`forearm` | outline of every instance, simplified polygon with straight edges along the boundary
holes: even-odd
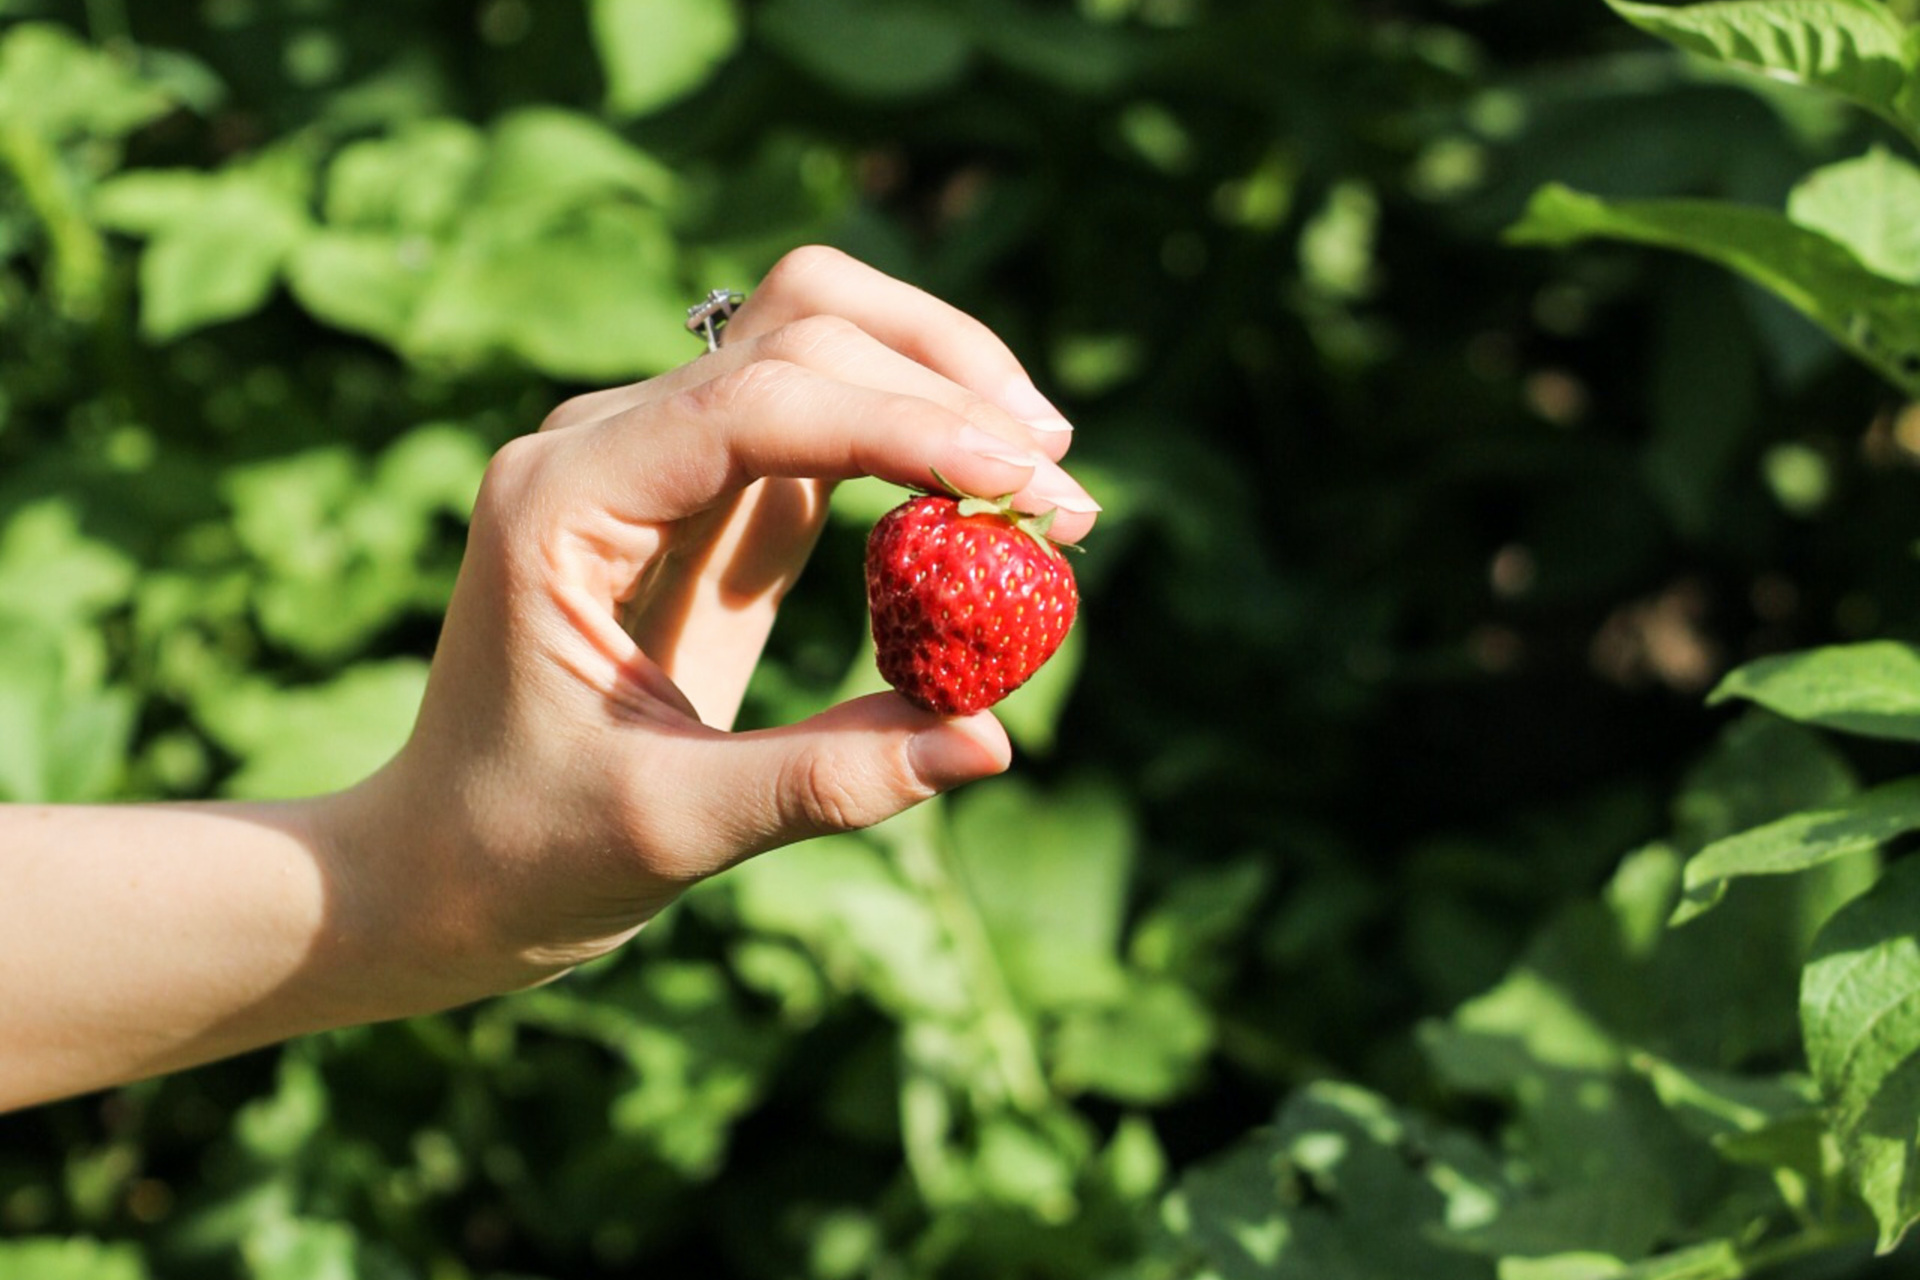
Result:
[[[388,962],[368,937],[351,880],[327,835],[328,800],[287,803],[0,807],[0,1109],[25,1105],[196,1064],[318,1029],[407,1013],[405,985],[386,981]]]

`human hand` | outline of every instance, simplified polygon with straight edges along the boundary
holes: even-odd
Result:
[[[792,727],[727,733],[778,609],[821,529],[832,481],[864,474],[927,486],[935,469],[963,490],[1015,494],[1025,510],[1058,509],[1052,537],[1075,542],[1091,527],[1098,507],[1057,464],[1072,434],[994,334],[957,310],[828,249],[806,249],[785,257],[729,323],[721,349],[651,381],[580,397],[557,408],[539,433],[509,443],[493,460],[476,506],[464,561],[414,735],[390,767],[332,803],[339,878],[367,935],[401,940],[424,954],[422,1003],[447,1004],[543,979],[616,946],[686,887],[753,854],[811,836],[870,825],[940,791],[1005,769],[1011,749],[991,713],[944,721],[889,692],[851,701]]]

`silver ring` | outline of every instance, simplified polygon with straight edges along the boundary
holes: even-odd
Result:
[[[689,331],[704,338],[709,352],[718,350],[721,331],[745,298],[743,293],[727,289],[715,289],[710,291],[703,301],[688,308],[686,326]]]

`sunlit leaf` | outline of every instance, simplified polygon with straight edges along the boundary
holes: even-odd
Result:
[[[328,167],[322,206],[327,222],[337,226],[432,235],[443,231],[467,206],[475,179],[488,155],[485,136],[472,126],[452,119],[432,119],[412,123],[388,136],[357,141],[341,149]]]
[[[130,60],[92,48],[65,28],[45,23],[23,23],[13,26],[0,41],[0,121],[8,126],[28,128],[57,141],[74,136],[118,137],[154,120],[173,106],[171,95],[138,74]]]
[[[734,1122],[760,1098],[779,1038],[774,1027],[747,1016],[722,967],[708,962],[682,962],[656,958],[644,966],[620,971],[589,989],[567,983],[522,994],[502,1006],[501,1015],[523,1025],[544,1027],[589,1039],[610,1048],[624,1063],[628,1072],[611,1097],[607,1117],[616,1132],[639,1139],[659,1157],[687,1175],[707,1176],[720,1166]]]
[[[1835,915],[1818,938],[1803,977],[1800,1006],[1808,1060],[1831,1109],[1830,1124],[1842,1147],[1852,1179],[1878,1222],[1880,1251],[1890,1251],[1920,1216],[1920,942],[1913,925],[1920,916],[1920,859],[1896,862],[1874,888]]]
[[[845,991],[862,992],[898,1016],[953,1016],[967,1008],[966,980],[935,915],[901,880],[878,850],[856,837],[825,838],[742,865],[730,872],[716,888],[723,892],[744,924],[756,930],[800,939],[832,982]]]
[[[1507,233],[1513,244],[1563,246],[1590,238],[1609,238],[1692,253],[1725,266],[1776,293],[1881,374],[1911,394],[1920,394],[1920,295],[1867,269],[1849,250],[1832,239],[1769,210],[1726,203],[1687,200],[1610,202],[1557,185],[1537,191],[1523,219]]]
[[[1883,147],[1876,147],[1863,156],[1823,167],[1800,181],[1789,198],[1788,215],[1794,222],[1825,234],[1849,248],[1871,271],[1909,285],[1920,284],[1920,168]]]
[[[256,680],[205,690],[195,711],[215,738],[244,762],[227,784],[227,793],[236,797],[277,798],[312,795],[351,785],[377,770],[406,742],[425,687],[427,663],[416,659],[399,659],[353,666],[334,679],[313,686],[282,688]]]
[[[1722,838],[1750,830],[1800,810],[1824,806],[1849,796],[1859,787],[1853,769],[1825,735],[1764,712],[1752,712],[1728,724],[1710,750],[1688,773],[1673,803],[1676,840],[1693,851]]]
[[[132,689],[107,687],[100,672],[82,657],[87,649],[64,632],[0,612],[0,801],[74,802],[109,798],[124,768],[136,710]]]
[[[1582,1251],[1554,1254],[1537,1257],[1509,1257],[1501,1261],[1497,1280],[1617,1280],[1627,1272],[1624,1261],[1607,1254]]]
[[[451,246],[415,310],[405,344],[416,355],[474,365],[504,351],[545,372],[568,378],[609,380],[655,373],[683,361],[689,352],[683,287],[678,279],[676,247],[661,216],[639,206],[604,205],[585,209],[551,224],[526,226],[505,218],[469,224]]]
[[[1060,718],[1077,682],[1084,661],[1087,642],[1084,625],[1076,625],[1068,633],[1058,650],[1027,682],[996,706],[995,713],[1002,721],[1014,743],[1023,750],[1043,755],[1053,747]]]
[[[263,1220],[247,1239],[242,1252],[251,1275],[261,1280],[360,1280],[366,1273],[358,1255],[358,1236],[347,1223],[287,1216]]]
[[[79,513],[69,501],[49,497],[29,504],[12,513],[0,527],[0,611],[43,620],[54,627],[77,625],[126,600],[136,580],[136,563],[122,551],[82,532]]]
[[[36,1280],[146,1280],[151,1275],[137,1246],[126,1242],[110,1243],[77,1236],[69,1238],[19,1239],[0,1241],[0,1273]]]
[[[142,330],[153,341],[169,341],[197,328],[249,314],[264,304],[278,283],[281,271],[307,226],[298,155],[287,153],[214,173],[133,174],[102,187],[98,204],[100,216],[110,225],[146,235],[149,240],[141,256]]]
[[[673,200],[679,183],[671,169],[591,116],[551,107],[528,107],[507,114],[492,129],[484,164],[479,171],[474,198],[482,204],[527,219],[578,207],[601,197],[626,197],[657,206]]]
[[[1685,870],[1683,900],[1675,910],[1674,923],[1685,922],[1717,903],[1727,881],[1743,877],[1793,874],[1873,849],[1901,834],[1920,828],[1920,778],[1891,783],[1718,840],[1690,859]]]
[[[251,1154],[270,1162],[288,1162],[322,1136],[328,1118],[329,1098],[326,1084],[311,1054],[295,1049],[280,1055],[274,1091],[249,1103],[234,1118],[233,1132],[236,1140]]]
[[[1818,1097],[1805,1077],[1744,1076],[1683,1065],[1640,1052],[1630,1060],[1633,1069],[1646,1077],[1663,1104],[1692,1130],[1706,1137],[1757,1132],[1786,1119],[1796,1118],[1816,1111]]]
[[[1325,1083],[1310,1086],[1288,1099],[1274,1124],[1188,1172],[1162,1211],[1170,1241],[1164,1261],[1178,1273],[1230,1280],[1315,1280],[1333,1275],[1358,1280],[1400,1280],[1414,1276],[1443,1280],[1492,1280],[1493,1265],[1445,1239],[1448,1230],[1469,1224],[1493,1212],[1507,1191],[1491,1156],[1470,1141],[1397,1111],[1379,1096],[1349,1086]]]
[[[1190,1083],[1214,1040],[1208,1011],[1183,987],[1167,981],[1137,981],[1122,997],[1103,1005],[1069,1010],[1063,1017],[1051,1047],[1052,1071],[1058,1085],[1071,1091],[1091,1090],[1130,1104],[1148,1105],[1169,1100]]]
[[[287,266],[287,280],[294,297],[317,318],[342,329],[398,345],[404,342],[415,309],[428,284],[437,246],[421,237],[408,239],[385,231],[328,230],[305,237],[296,247]]]
[[[1920,741],[1920,648],[1893,641],[1871,641],[1762,658],[1736,669],[1722,680],[1709,699],[1716,703],[1735,698],[1750,700],[1788,718],[1839,731],[1907,741]]]
[[[263,628],[279,643],[319,658],[342,657],[411,609],[440,607],[450,584],[432,570],[435,527],[442,516],[465,518],[487,456],[471,437],[447,428],[424,427],[407,434],[388,449],[370,475],[362,461],[343,448],[319,449],[230,469],[222,484],[233,511],[232,531],[257,569],[252,598]],[[448,571],[455,550],[447,547]]]
[[[1905,27],[1885,5],[1872,0],[1721,0],[1678,6],[1607,0],[1613,10],[1637,26],[1692,53],[1763,72],[1833,92],[1911,129],[1911,79],[1905,55]]]
[[[1120,934],[1135,850],[1133,832],[1121,796],[1105,786],[1087,785],[1043,795],[1027,783],[1006,779],[976,786],[958,799],[953,818],[954,860],[994,944],[996,958],[1015,993],[1035,1010],[1083,1001],[1102,1002],[1124,989],[1119,960]]]
[[[731,0],[593,0],[589,10],[597,49],[607,80],[608,108],[618,116],[640,116],[683,97],[705,83],[735,50],[741,36],[740,21]]]

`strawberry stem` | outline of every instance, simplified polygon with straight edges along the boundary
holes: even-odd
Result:
[[[1012,504],[1013,494],[1009,493],[996,498],[988,498],[968,493],[955,485],[935,468],[929,467],[930,473],[947,495],[957,500],[957,514],[962,517],[994,515],[1004,518],[1046,550],[1057,552],[1069,545],[1055,542],[1048,535],[1058,513],[1057,507],[1037,514],[1016,510]]]

